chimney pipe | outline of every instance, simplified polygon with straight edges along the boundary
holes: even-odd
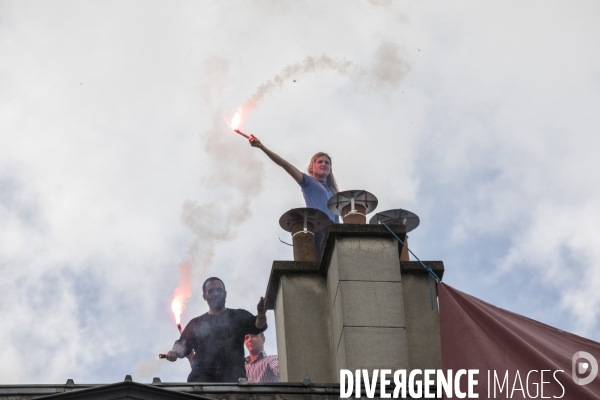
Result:
[[[282,229],[292,233],[292,237],[294,261],[317,261],[317,258],[314,233],[323,229],[332,222],[325,213],[319,210],[310,208],[299,208],[292,209],[282,215],[279,222]]]
[[[374,195],[364,190],[349,190],[347,191],[339,192],[328,201],[328,207],[331,212],[342,217],[345,224],[366,224],[366,214],[370,213],[377,207],[378,201]]]
[[[415,229],[419,225],[420,221],[419,217],[415,214],[409,211],[401,209],[394,209],[376,213],[369,222],[371,224],[379,224],[384,223],[387,225],[405,225],[407,233]],[[402,246],[400,253],[400,261],[410,261],[409,253],[407,249],[408,245],[408,235],[405,235],[404,242],[405,246]]]

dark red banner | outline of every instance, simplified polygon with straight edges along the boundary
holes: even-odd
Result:
[[[574,335],[497,307],[439,282],[438,287],[442,352],[442,363],[444,370],[478,369],[476,392],[480,399],[528,399],[533,398],[600,399],[600,377],[597,369],[600,358],[600,343]],[[463,392],[467,391],[467,379],[461,379],[460,385]]]

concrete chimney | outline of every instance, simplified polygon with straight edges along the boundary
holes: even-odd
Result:
[[[312,382],[339,382],[341,369],[408,369],[441,369],[441,351],[435,281],[431,285],[433,297],[431,302],[428,273],[418,262],[400,261],[400,244],[383,225],[345,224],[328,225],[321,259],[317,261],[274,261],[266,295],[267,307],[274,310],[281,377],[282,381],[300,381],[308,375]],[[425,261],[441,279],[444,269],[441,261]],[[406,225],[389,226],[402,241],[406,239]]]

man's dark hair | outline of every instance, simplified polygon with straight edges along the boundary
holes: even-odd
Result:
[[[220,278],[216,277],[211,277],[207,279],[206,279],[204,283],[203,284],[202,288],[203,290],[203,294],[207,293],[206,292],[206,287],[207,283],[211,281],[215,281],[216,280],[221,282],[223,286],[223,289],[226,290],[225,288],[225,284],[224,283]]]

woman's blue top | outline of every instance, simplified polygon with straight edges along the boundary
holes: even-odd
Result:
[[[314,178],[304,173],[303,172],[304,183],[300,185],[305,200],[306,208],[315,208],[320,210],[327,214],[330,219],[335,223],[338,223],[339,219],[337,215],[334,214],[328,209],[327,204],[328,200],[334,195],[330,190],[325,182],[320,182]]]

